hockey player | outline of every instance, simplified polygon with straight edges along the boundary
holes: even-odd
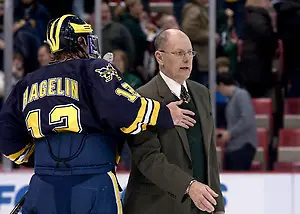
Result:
[[[23,214],[35,213],[50,214],[83,214],[87,213],[108,214],[121,214],[122,210],[115,170],[117,162],[118,150],[123,144],[123,134],[136,134],[144,130],[149,126],[156,126],[168,128],[178,125],[187,128],[196,122],[188,116],[194,113],[179,108],[177,103],[171,103],[167,106],[163,106],[157,101],[142,97],[136,92],[124,81],[121,73],[110,63],[102,59],[94,59],[99,57],[98,39],[93,35],[91,26],[79,18],[73,15],[65,15],[49,23],[47,31],[47,41],[55,58],[51,64],[25,76],[23,80],[19,81],[5,103],[0,114],[0,151],[11,160],[18,164],[26,162],[35,149],[35,173],[31,179],[29,189],[25,197],[25,202],[22,209]]]

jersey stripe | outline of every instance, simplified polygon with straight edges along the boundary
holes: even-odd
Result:
[[[144,118],[145,112],[146,114],[147,100],[145,98],[141,98],[141,106],[138,112],[138,114],[136,118],[132,124],[127,128],[121,128],[121,131],[127,134],[134,132],[137,128],[138,130],[138,124],[142,122]]]

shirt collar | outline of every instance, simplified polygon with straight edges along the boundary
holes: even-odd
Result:
[[[180,99],[181,89],[181,84],[180,84],[167,76],[162,72],[160,71],[159,73],[173,94]],[[185,80],[183,84],[183,85],[188,92],[188,90],[187,85]]]

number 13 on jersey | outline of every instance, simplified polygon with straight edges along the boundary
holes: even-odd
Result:
[[[58,105],[53,108],[52,109],[49,114],[48,118],[49,118],[48,124],[54,126],[53,131],[58,132],[74,132],[79,133],[82,131],[82,127],[80,121],[80,109],[76,106],[73,104],[67,104],[65,105]],[[34,110],[29,111],[25,119],[27,128],[30,132],[33,138],[40,138],[45,136],[42,132],[41,121],[41,109],[36,109]]]

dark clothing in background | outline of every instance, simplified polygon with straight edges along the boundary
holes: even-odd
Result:
[[[32,19],[34,20],[36,25],[35,28],[37,29],[41,42],[45,40],[46,38],[46,31],[47,25],[50,20],[50,15],[48,12],[47,8],[42,5],[43,4],[36,3],[29,5],[27,5],[20,3],[18,4],[17,4],[15,9],[14,12],[14,16],[15,20],[28,19]]]
[[[43,4],[48,10],[50,14],[51,19],[57,18],[63,15],[68,14],[72,14],[73,8],[72,9],[73,4],[73,0],[63,0],[63,2],[60,0],[39,0],[39,2]]]
[[[128,61],[127,63],[129,68],[133,66],[135,58],[135,44],[132,37],[130,33],[126,27],[119,23],[115,22],[112,21],[112,22],[106,25],[102,30],[102,53],[113,52],[111,51],[117,50],[121,50],[127,53]]]
[[[130,14],[127,11],[125,14],[120,17],[120,20],[123,25],[128,29],[131,34],[132,37],[135,45],[135,56],[136,54],[135,61],[135,67],[138,66],[143,66],[144,60],[144,54],[147,48],[148,43],[147,41],[147,37],[143,31],[140,24],[140,20],[138,18],[134,17]]]
[[[243,30],[244,22],[245,10],[245,6],[246,0],[237,0],[236,2],[232,2],[224,0],[224,9],[228,8],[232,10],[234,13],[234,17],[233,15],[234,20],[234,24],[236,31],[237,34],[240,39],[243,39]]]
[[[272,27],[271,19],[266,9],[257,7],[250,7],[250,6],[246,8],[245,15],[245,19],[243,31],[243,43],[241,53],[241,60],[239,66],[238,73],[239,79],[242,85],[248,90],[252,97],[260,97],[264,96],[269,89],[273,86],[272,63],[273,57],[275,53],[277,46],[277,37]]]
[[[235,151],[231,152],[225,152],[224,155],[224,170],[246,171],[251,169],[252,161],[255,155],[256,151],[256,150],[251,144],[247,143],[243,146],[243,147]]]
[[[32,72],[37,69],[38,69],[39,66],[37,58],[37,53],[38,49],[42,43],[39,38],[37,29],[31,26],[31,25],[28,21],[26,24],[17,31],[14,34],[13,43],[14,41],[14,52],[20,53],[24,58],[24,63],[25,75],[28,73]]]
[[[300,2],[295,0],[285,0],[278,3],[274,5],[274,7],[277,13],[277,23],[278,37],[282,40],[284,52],[283,51],[284,57],[283,84],[285,88],[290,80],[291,87],[287,95],[290,97],[300,97],[300,71],[299,54],[294,50],[300,50]]]

